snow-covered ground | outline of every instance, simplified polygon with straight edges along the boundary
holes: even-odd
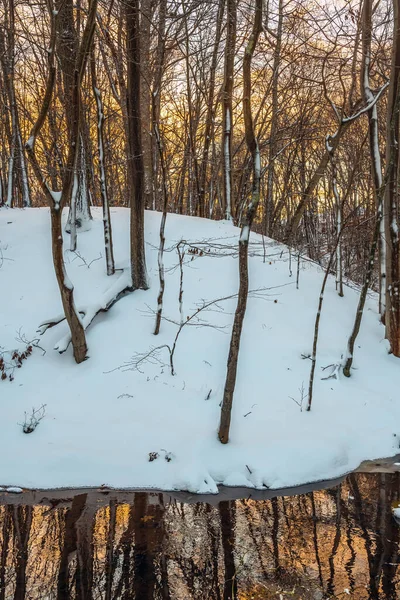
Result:
[[[67,331],[65,322],[47,331],[39,340],[46,354],[37,348],[14,373],[14,381],[0,381],[0,485],[33,488],[100,486],[217,492],[217,484],[278,488],[335,477],[356,468],[362,460],[394,455],[400,448],[400,360],[389,356],[374,297],[368,300],[356,351],[352,378],[323,379],[330,371],[321,368],[341,361],[356,309],[357,293],[346,286],[344,299],[337,295],[333,278],[328,281],[321,322],[313,405],[312,412],[300,411],[301,386],[307,390],[311,362],[301,356],[311,351],[315,316],[323,273],[308,261],[301,261],[299,290],[295,285],[296,265],[294,260],[290,278],[287,249],[267,242],[265,263],[260,236],[250,235],[255,255],[250,260],[250,288],[272,288],[249,299],[242,339],[229,445],[220,445],[217,436],[231,326],[236,299],[225,300],[199,316],[219,328],[185,326],[178,341],[175,359],[176,376],[160,363],[142,362],[139,371],[118,369],[136,354],[173,341],[180,317],[178,255],[174,249],[164,255],[167,269],[164,316],[159,337],[152,335],[158,290],[157,254],[160,213],[146,213],[147,254],[150,290],[134,292],[120,300],[108,313],[99,315],[87,331],[90,360],[76,366],[70,349],[61,356],[52,348]],[[24,349],[17,332],[32,340],[40,322],[62,311],[51,259],[49,212],[44,209],[0,210],[0,344],[5,350]],[[183,313],[185,319],[203,302],[237,293],[238,266],[228,247],[237,244],[239,232],[230,223],[167,215],[166,248],[183,238],[195,244],[211,241],[212,253],[185,254]],[[75,286],[77,306],[95,303],[122,273],[108,279],[105,272],[101,211],[96,209],[92,229],[78,237],[78,250],[87,263],[103,255],[88,268],[81,259],[65,251],[68,274]],[[129,212],[125,209],[111,209],[116,266],[127,269],[129,252]],[[22,432],[23,415],[45,404],[45,415],[36,430],[28,436]],[[160,361],[169,362],[165,349],[159,355]],[[149,452],[159,457],[149,462]]]

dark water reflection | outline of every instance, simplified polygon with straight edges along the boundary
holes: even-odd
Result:
[[[3,495],[0,507],[0,600],[17,599],[64,600],[116,599],[165,600],[292,599],[319,600],[323,598],[400,599],[399,554],[399,527],[392,515],[391,506],[400,500],[400,474],[390,474],[354,474],[332,489],[261,500],[225,500],[214,506],[207,503],[188,504],[175,501],[165,494],[89,492],[73,496],[67,492],[57,498],[43,497],[35,505],[27,496]]]

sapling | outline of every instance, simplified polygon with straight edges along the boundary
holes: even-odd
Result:
[[[168,202],[167,177],[163,150],[157,123],[154,123],[154,132],[159,154],[162,173],[162,177],[163,205],[163,209],[159,233],[160,241],[158,253],[158,260],[159,280],[160,286],[157,301],[157,308],[154,335],[158,335],[160,329],[163,306],[163,300],[165,288],[165,275],[163,255],[164,255],[165,239],[165,227],[167,215]]]
[[[30,415],[25,411],[24,416],[25,414],[24,423],[20,425],[22,426],[23,433],[28,434],[33,432],[37,427],[45,415],[46,404],[44,404],[37,409],[33,407]]]
[[[299,391],[299,399],[293,398],[295,397],[290,396],[290,399],[297,404],[300,408],[300,412],[304,411],[303,410],[303,404],[307,397],[306,390],[305,392],[304,382],[302,382],[302,384],[298,391]]]
[[[70,252],[75,255],[75,257],[72,262],[73,262],[77,259],[81,260],[83,264],[79,265],[80,267],[85,266],[89,269],[92,264],[93,263],[99,260],[101,260],[103,254],[99,253],[99,256],[95,258],[88,262],[85,258],[79,251],[75,250]]]
[[[177,343],[182,331],[186,327],[210,327],[214,329],[222,330],[226,327],[222,325],[212,324],[199,318],[201,312],[220,308],[220,312],[224,312],[218,305],[222,302],[232,299],[237,298],[239,294],[233,294],[228,296],[208,301],[202,301],[192,313],[183,320],[183,313],[181,310],[181,320],[178,322],[163,315],[162,319],[177,326],[178,328],[173,341],[171,344],[164,344],[155,347],[151,347],[146,351],[142,353],[135,353],[130,361],[108,372],[112,372],[116,370],[132,370],[141,372],[141,366],[146,363],[157,364],[164,367],[169,365],[171,375],[176,375],[174,359]],[[265,299],[266,295],[266,291],[279,287],[283,287],[290,284],[285,284],[282,286],[277,286],[269,288],[261,288],[249,291],[248,296],[252,298],[260,298]],[[169,358],[168,363],[164,362],[160,357],[163,350],[167,351]],[[155,312],[150,308],[151,314]]]

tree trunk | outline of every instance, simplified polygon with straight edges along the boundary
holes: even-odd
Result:
[[[61,207],[54,204],[50,206],[51,222],[52,252],[54,268],[60,292],[63,308],[71,333],[71,339],[75,361],[79,363],[83,362],[86,358],[87,354],[87,348],[85,334],[81,321],[74,302],[74,288],[67,275],[63,255],[62,220],[61,222],[62,212]]]
[[[82,494],[74,496],[71,507],[68,510],[65,517],[65,522],[63,544],[61,552],[59,571],[57,581],[57,600],[68,600],[70,597],[69,585],[70,581],[69,567],[69,563],[71,556],[77,549],[77,524],[85,509],[87,500],[87,494]]]
[[[31,530],[33,513],[33,506],[14,506],[13,517],[13,521],[15,537],[16,553],[16,575],[14,600],[25,600],[27,589],[27,572],[29,539]]]
[[[115,272],[115,267],[113,251],[112,230],[108,195],[107,184],[107,180],[105,168],[104,145],[104,114],[101,93],[97,86],[95,58],[93,52],[91,60],[91,70],[93,93],[96,101],[97,119],[97,134],[98,150],[99,172],[100,191],[102,204],[104,237],[107,276],[112,276]]]
[[[227,0],[227,28],[225,54],[224,79],[222,93],[222,123],[223,133],[222,146],[223,164],[222,168],[223,176],[223,210],[224,218],[231,220],[233,208],[232,193],[233,184],[232,175],[232,122],[233,118],[232,111],[233,82],[234,76],[234,64],[236,40],[237,14],[236,0]]]
[[[283,24],[283,0],[279,0],[278,9],[278,22],[276,34],[276,39],[274,51],[274,55],[272,79],[272,95],[271,118],[271,123],[269,141],[269,158],[267,172],[267,191],[265,199],[264,220],[264,231],[265,235],[271,235],[271,218],[273,213],[274,195],[275,156],[277,151],[277,134],[279,130],[279,99],[278,95],[279,89],[279,71],[281,59],[282,32]]]
[[[148,289],[146,267],[144,237],[144,210],[145,206],[144,185],[144,170],[142,140],[142,124],[140,108],[141,96],[140,49],[139,12],[139,0],[127,0],[125,5],[126,13],[127,55],[127,108],[128,130],[128,159],[127,163],[131,213],[130,220],[130,253],[132,284],[133,289]]]
[[[11,533],[11,522],[13,507],[12,505],[4,505],[2,513],[3,521],[1,534],[2,544],[1,542],[0,565],[0,600],[6,600],[7,574],[8,572],[7,563]]]
[[[151,39],[150,34],[151,30],[152,10],[153,0],[142,0],[140,8],[141,16],[140,25],[140,39],[141,45],[140,49],[141,89],[141,112],[142,132],[144,192],[144,197],[145,207],[149,209],[153,207],[153,196],[154,192],[153,177],[152,154],[151,101],[151,80],[150,59]]]
[[[35,144],[48,113],[54,89],[56,71],[55,58],[55,50],[58,26],[59,13],[49,6],[49,13],[51,21],[51,30],[50,49],[48,53],[49,71],[46,88],[38,117],[32,129],[30,138],[26,144],[26,149],[36,177],[50,205],[53,263],[66,319],[70,328],[75,360],[79,363],[86,359],[87,351],[85,332],[74,303],[73,286],[66,273],[63,255],[63,242],[61,220],[63,207],[71,194],[73,183],[73,175],[76,170],[80,124],[80,88],[87,59],[93,39],[97,6],[97,0],[91,0],[86,23],[74,66],[74,74],[71,97],[71,123],[70,141],[62,191],[54,192],[49,188],[35,153]]]
[[[400,156],[398,142],[400,120],[399,115],[400,55],[400,0],[393,0],[394,20],[394,26],[391,70],[388,102],[386,144],[387,163],[392,162],[393,166],[390,173],[384,199],[384,228],[387,247],[386,260],[386,273],[387,277],[386,288],[386,336],[390,344],[391,351],[396,357],[400,357],[400,251],[399,228],[399,193],[398,189],[399,183],[399,160]]]
[[[210,69],[209,90],[207,98],[207,110],[205,120],[204,139],[201,163],[200,165],[199,182],[198,213],[200,217],[205,217],[207,213],[206,208],[206,191],[209,153],[214,126],[215,112],[216,108],[214,102],[216,72],[218,59],[218,55],[225,4],[225,0],[220,0],[219,2],[217,15],[215,44],[214,45]],[[212,199],[209,197],[209,208],[212,206]],[[208,214],[210,213],[210,208],[209,209]]]
[[[152,110],[153,132],[155,127],[160,128],[161,92],[165,58],[165,34],[166,20],[167,0],[159,0],[158,11],[157,43],[156,54],[155,68],[151,98],[152,102]],[[153,193],[153,210],[158,209],[158,180],[159,174],[158,169],[159,151],[156,138],[152,135],[152,154],[153,184],[154,188]]]
[[[7,189],[5,204],[10,207],[17,205],[17,199],[20,193],[22,207],[31,207],[30,188],[24,150],[22,142],[19,113],[16,97],[15,85],[15,15],[14,0],[8,0],[8,12],[5,30],[0,32],[0,61],[3,73],[4,94],[10,115],[10,124],[5,117],[6,125],[6,129],[9,133],[9,153],[8,166]]]
[[[159,231],[160,240],[158,254],[159,284],[160,282],[159,292],[157,300],[157,308],[154,335],[158,335],[160,329],[163,307],[163,301],[165,286],[164,257],[163,259],[165,242],[165,227],[167,215],[168,201],[167,181],[166,179],[167,175],[165,165],[163,149],[157,124],[154,122],[154,135],[158,144],[161,169],[163,196],[163,211],[160,226],[160,233]]]
[[[261,170],[259,146],[255,135],[251,109],[251,62],[258,39],[262,29],[262,12],[263,0],[257,0],[256,4],[253,28],[250,39],[245,50],[243,65],[243,107],[246,142],[252,158],[253,176],[252,196],[244,217],[239,243],[239,276],[240,280],[237,306],[234,319],[227,366],[227,373],[221,411],[221,418],[218,436],[221,442],[225,444],[229,441],[229,435],[233,398],[236,382],[238,359],[242,328],[246,310],[248,294],[248,249],[250,230],[258,207],[260,196],[260,186]]]
[[[238,591],[237,578],[234,556],[234,548],[235,540],[234,536],[235,518],[235,502],[224,501],[219,503],[218,507],[220,516],[222,545],[224,560],[224,587],[223,596],[224,600],[236,600]]]
[[[311,178],[294,213],[294,214],[288,225],[285,237],[285,242],[289,245],[293,245],[294,239],[301,220],[308,206],[308,204],[313,198],[317,191],[319,183],[325,172],[330,160],[331,155],[333,157],[337,149],[342,138],[350,125],[351,122],[341,122],[334,136],[331,136],[331,149],[325,151],[319,163],[317,168]]]
[[[371,58],[372,22],[372,0],[364,0],[363,13],[362,42],[362,54],[363,58],[361,68],[361,91],[364,102],[368,104],[374,100],[374,96],[371,90],[369,77]],[[370,148],[371,168],[374,190],[375,202],[378,202],[379,192],[382,185],[382,171],[379,144],[379,128],[377,107],[376,102],[373,107],[368,111]],[[386,302],[386,247],[384,227],[384,218],[380,219],[379,242],[380,283],[379,310],[382,320],[385,320]],[[384,210],[380,207],[381,212]]]
[[[77,232],[87,230],[90,226],[90,213],[88,189],[86,179],[86,168],[85,149],[82,143],[81,126],[79,122],[79,132],[77,141],[74,140],[74,105],[75,101],[74,94],[76,62],[78,58],[79,44],[79,34],[75,26],[73,0],[56,0],[57,13],[57,53],[62,74],[63,94],[63,105],[66,118],[69,144],[77,144],[76,157],[73,174],[73,184],[65,201],[71,205],[65,230],[71,234],[70,249],[75,252],[77,245]],[[67,170],[71,166],[66,164],[63,175],[63,183],[69,179],[71,175]],[[79,113],[79,119],[83,118],[80,106]]]

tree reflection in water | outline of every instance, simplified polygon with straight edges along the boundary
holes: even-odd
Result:
[[[332,489],[264,500],[224,500],[214,507],[207,503],[186,504],[159,493],[118,493],[110,491],[66,492],[33,498],[25,495],[3,494],[0,509],[0,599],[65,600],[71,598],[79,600],[104,599],[216,600],[286,598],[312,600],[325,598],[400,599],[399,554],[399,527],[392,515],[391,507],[400,501],[400,482],[398,474],[356,474]]]

